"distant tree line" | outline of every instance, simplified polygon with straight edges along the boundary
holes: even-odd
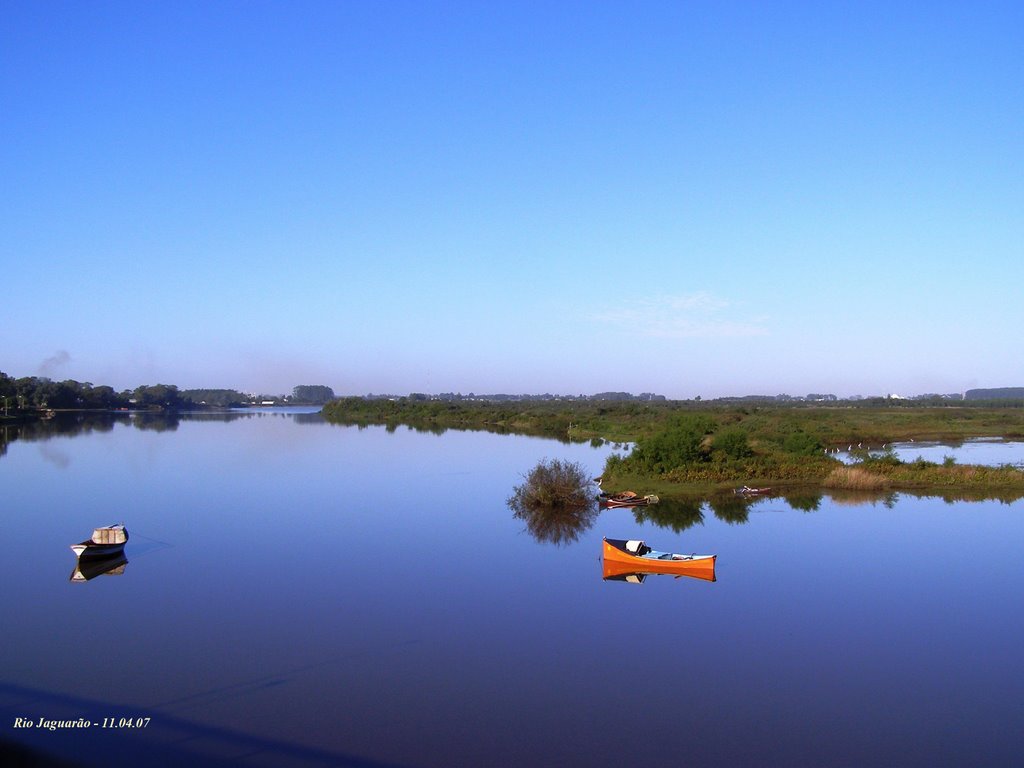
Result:
[[[0,401],[5,411],[41,409],[108,409],[126,407],[133,392],[116,392],[112,387],[104,385],[97,386],[87,382],[83,383],[72,380],[57,382],[44,377],[29,377],[13,378],[0,371]],[[151,395],[140,387],[138,391],[147,400],[158,397],[156,390]],[[160,394],[165,394],[164,390],[159,390]]]
[[[182,399],[194,405],[223,408],[228,407],[240,407],[250,402],[252,397],[232,389],[190,389],[180,392]]]
[[[862,396],[857,394],[843,399],[832,393],[825,393],[730,396],[708,399],[697,396],[688,400],[671,400],[662,395],[650,393],[604,392],[591,395],[529,394],[474,394],[450,393],[430,394],[415,392],[406,395],[384,394],[369,394],[358,398],[370,401],[387,401],[409,404],[432,402],[463,405],[490,404],[524,405],[550,403],[587,404],[596,403],[673,404],[688,407],[757,407],[761,406],[810,407],[833,404],[856,408],[911,408],[925,406],[943,407],[982,406],[1004,407],[1024,405],[1024,388],[1006,388],[997,390],[970,390],[966,393],[940,394],[930,393],[904,397],[897,395]]]
[[[5,411],[52,410],[80,409],[84,410],[142,408],[176,409],[191,406],[192,402],[175,386],[162,384],[140,386],[132,390],[116,391],[110,386],[72,380],[56,381],[43,377],[24,377],[15,379],[0,371],[0,403]]]
[[[291,395],[252,395],[229,389],[201,389],[179,390],[177,386],[165,384],[142,385],[132,390],[115,391],[112,387],[73,380],[55,381],[45,377],[28,377],[14,378],[0,371],[0,414],[45,410],[153,409],[172,410],[195,408],[224,408],[258,404],[321,405],[333,399],[335,394],[330,387],[318,385],[303,385],[295,387]]]
[[[1007,387],[1003,388],[973,389],[965,391],[964,400],[1013,400],[1024,401],[1024,387]]]
[[[294,387],[291,402],[296,403],[315,405],[323,405],[329,402],[335,398],[335,394],[331,387],[320,385],[302,385]]]
[[[367,394],[364,399],[373,400],[406,400],[416,402],[433,401],[463,403],[461,402],[503,403],[563,401],[570,402],[609,401],[636,402],[669,402],[665,396],[651,393],[643,393],[636,395],[625,392],[606,392],[590,395],[545,394],[473,394],[452,393],[428,394],[416,392],[402,396],[391,394]]]

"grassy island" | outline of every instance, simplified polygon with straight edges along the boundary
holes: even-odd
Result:
[[[676,401],[645,403],[572,401],[508,402],[452,402],[411,398],[382,399],[344,398],[329,403],[322,412],[329,421],[348,424],[400,426],[439,432],[452,428],[545,436],[574,441],[592,440],[636,444],[631,451],[611,455],[604,470],[604,490],[635,488],[666,495],[712,494],[744,484],[785,488],[812,487],[842,491],[909,491],[942,495],[1018,495],[1024,492],[1024,472],[1014,467],[986,467],[919,461],[901,462],[888,448],[894,442],[937,440],[955,442],[977,437],[1024,438],[1024,409],[1018,403],[1004,407],[989,405],[917,405],[907,401],[876,401],[827,404],[745,405]],[[848,466],[834,458],[837,451],[851,452],[858,461]]]

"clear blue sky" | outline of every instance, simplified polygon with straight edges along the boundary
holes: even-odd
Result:
[[[1024,384],[1024,15],[1023,3],[433,2],[9,2],[0,17],[0,369],[13,376],[45,375],[125,388],[156,382],[277,393],[299,384],[328,384],[338,393],[651,391],[682,398],[760,393],[911,394]]]

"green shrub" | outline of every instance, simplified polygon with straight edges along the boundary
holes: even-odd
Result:
[[[720,451],[732,459],[744,459],[753,455],[753,451],[750,447],[747,434],[742,428],[729,428],[715,435],[713,444],[714,449]]]
[[[591,480],[583,466],[578,463],[556,459],[540,461],[525,477],[525,482],[514,488],[513,496],[508,499],[507,504],[515,510],[560,509],[578,509],[592,506],[594,496],[591,486]]]
[[[515,488],[507,503],[515,518],[525,521],[528,530],[538,541],[560,545],[576,541],[581,533],[592,526],[600,513],[588,474],[580,463],[557,460],[543,460],[525,476],[525,482]]]
[[[606,458],[604,468],[603,474],[607,476],[612,476],[622,467],[624,459],[621,454],[613,453]]]
[[[629,458],[631,464],[641,471],[663,474],[678,467],[703,461],[707,458],[703,448],[704,436],[714,428],[714,421],[702,415],[683,415],[675,418],[668,428],[650,437],[640,441]]]
[[[802,431],[799,431],[788,434],[785,438],[782,445],[783,450],[787,453],[806,456],[815,455],[822,453],[823,447],[818,439],[812,435]]]

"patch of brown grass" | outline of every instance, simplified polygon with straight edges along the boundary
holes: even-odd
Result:
[[[857,467],[842,467],[834,469],[826,478],[824,484],[826,488],[862,491],[878,491],[887,489],[890,485],[889,479]]]

